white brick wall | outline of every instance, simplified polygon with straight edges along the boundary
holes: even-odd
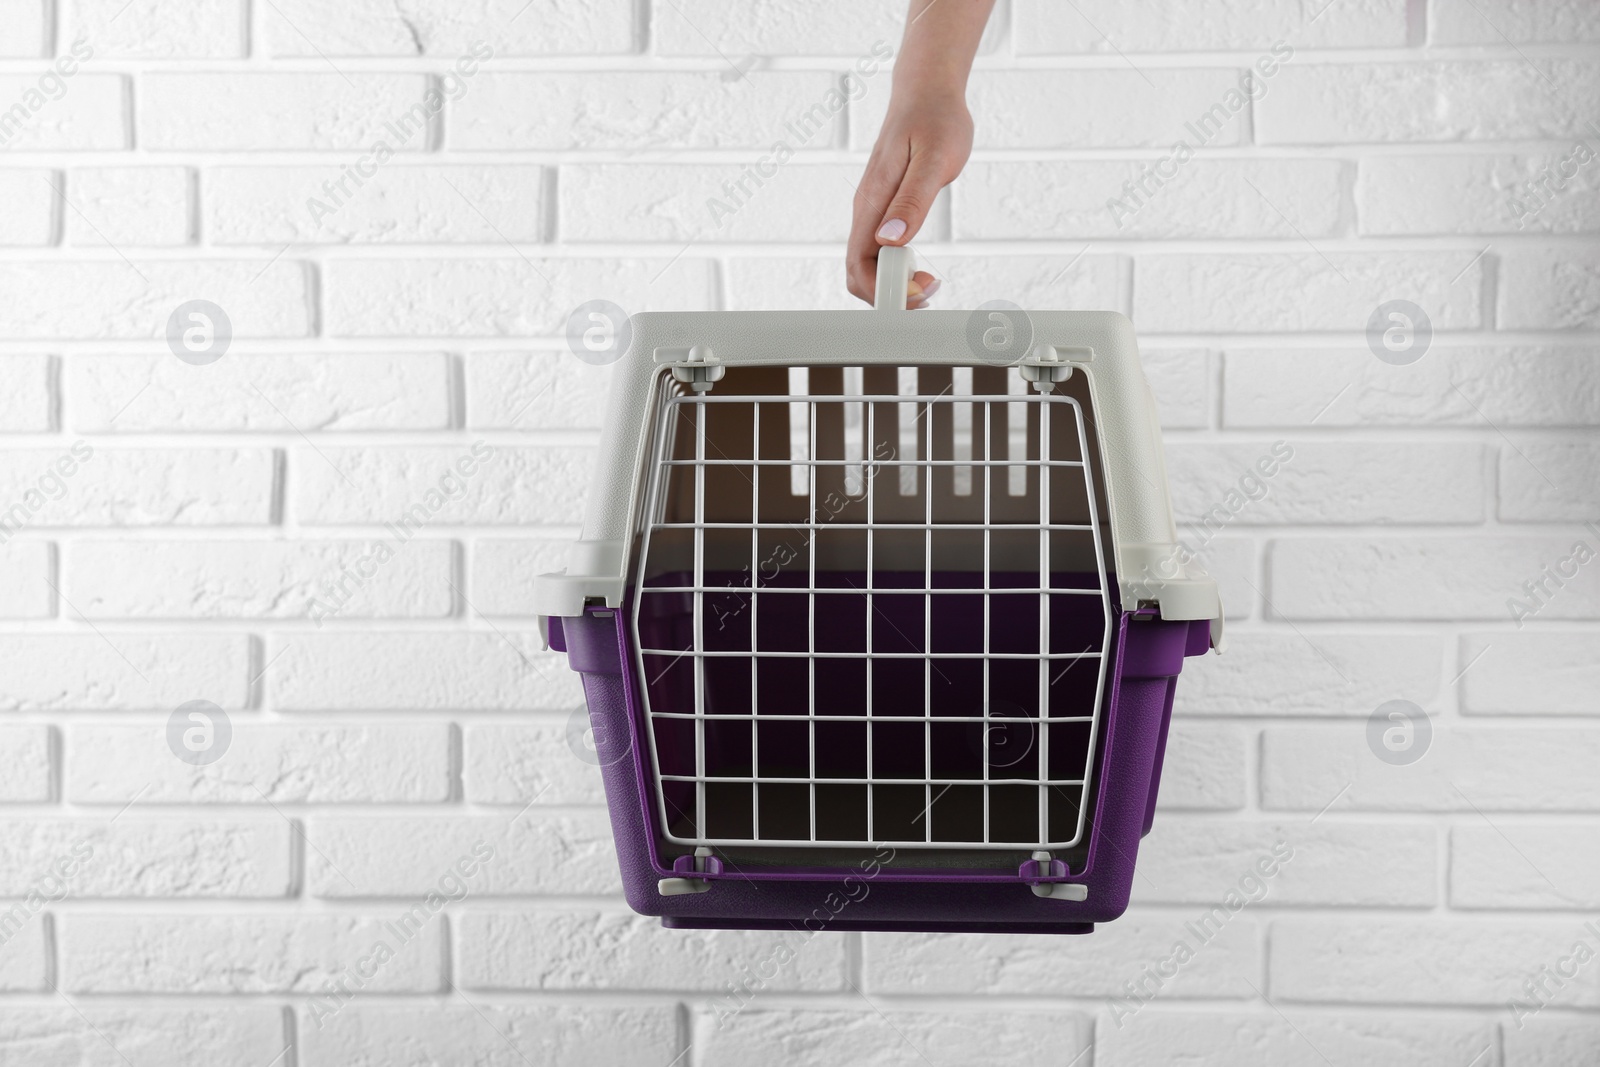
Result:
[[[807,940],[745,1010],[727,1016],[724,993],[783,944],[781,934],[666,932],[622,904],[598,774],[568,742],[578,679],[539,644],[530,587],[579,520],[608,377],[565,354],[566,315],[594,297],[638,309],[846,308],[841,256],[851,194],[889,99],[887,68],[801,142],[785,126],[824,101],[880,40],[897,47],[905,0],[190,0],[0,0],[0,640],[0,1065],[617,1065],[1039,1063],[1085,1066],[1593,1067],[1600,1020],[1600,946],[1600,596],[1600,8],[1591,0],[1002,0],[970,84],[977,150],[919,242],[951,308],[1002,297],[1035,308],[1112,308],[1133,314],[1162,416],[1179,522],[1225,590],[1229,651],[1190,663],[1180,686],[1159,818],[1142,851],[1130,914],[1086,939],[830,934]],[[1433,347],[1405,367],[1375,359],[1364,332],[1377,305],[1402,298],[1426,310]],[[221,306],[233,338],[220,361],[196,367],[168,350],[169,316],[192,298]],[[1431,748],[1409,766],[1379,761],[1368,744],[1369,716],[1393,699],[1427,711]],[[195,766],[168,748],[168,717],[192,699],[224,708],[232,734],[223,759]],[[1241,885],[1256,899],[1165,980],[1150,979],[1189,924]],[[1223,117],[1207,142],[1127,214],[1106,203],[1164,160],[1205,114]],[[721,221],[705,206],[784,138],[795,158]],[[1277,441],[1294,449],[1264,493],[1218,525],[1214,508]],[[375,967],[373,943],[431,892],[453,898]],[[1258,892],[1240,881],[1279,840],[1295,854]],[[386,526],[420,503],[428,520],[403,543]],[[1259,99],[1227,102],[1254,69]]]

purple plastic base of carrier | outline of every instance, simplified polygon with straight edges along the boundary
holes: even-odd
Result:
[[[551,646],[568,654],[570,667],[582,674],[627,900],[638,913],[663,917],[664,925],[688,928],[1081,933],[1121,915],[1127,905],[1139,840],[1150,829],[1176,680],[1185,656],[1202,654],[1209,646],[1209,622],[1164,622],[1150,613],[1123,613],[1118,617],[1101,718],[1100,754],[1088,808],[1086,860],[1065,877],[1025,879],[1015,872],[894,867],[893,860],[871,867],[724,869],[707,877],[707,891],[668,896],[658,892],[658,880],[683,875],[661,859],[646,727],[627,624],[628,610],[591,609],[581,618],[551,619]],[[1086,888],[1085,900],[1036,896],[1033,883],[1068,883]]]

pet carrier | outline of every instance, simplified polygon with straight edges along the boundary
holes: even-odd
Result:
[[[563,573],[540,576],[536,597],[548,640],[582,676],[629,904],[672,927],[1083,932],[1125,910],[1139,840],[1150,827],[1175,685],[1183,661],[1219,641],[1222,615],[1214,582],[1189,564],[1174,531],[1157,423],[1129,321],[1114,312],[902,311],[910,251],[883,250],[876,312],[643,313],[629,319],[631,344],[618,365],[584,528]]]

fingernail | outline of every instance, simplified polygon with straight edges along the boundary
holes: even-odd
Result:
[[[937,278],[928,284],[922,291],[922,297],[925,299],[929,298],[939,290],[941,283]]]
[[[894,218],[887,221],[882,224],[876,234],[877,238],[890,241],[897,240],[906,233],[907,225],[905,221],[898,218]]]

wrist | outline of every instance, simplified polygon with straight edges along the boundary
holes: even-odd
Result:
[[[965,78],[943,77],[931,77],[924,73],[900,77],[898,73],[891,86],[891,94],[887,109],[890,114],[899,114],[932,108],[962,111],[966,110],[965,87]]]

